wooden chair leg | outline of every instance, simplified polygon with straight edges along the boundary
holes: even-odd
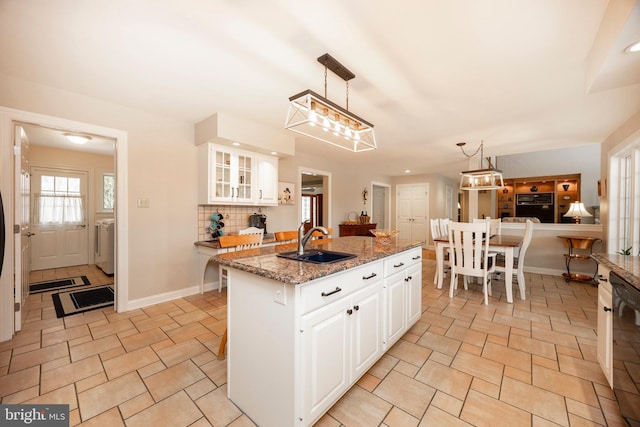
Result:
[[[224,360],[225,358],[226,347],[227,339],[227,329],[225,329],[225,331],[223,335],[221,340],[217,357],[220,360]]]

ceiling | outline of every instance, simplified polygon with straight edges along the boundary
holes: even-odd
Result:
[[[290,96],[306,89],[324,93],[324,69],[315,59],[327,51],[356,75],[349,85],[349,110],[375,125],[378,149],[372,152],[352,153],[296,136],[296,151],[366,163],[381,174],[430,173],[456,174],[467,161],[455,144],[465,140],[470,152],[483,140],[487,157],[599,143],[640,109],[640,53],[624,54],[624,47],[640,39],[640,3],[635,0],[406,0],[402,2],[373,2],[363,0],[308,2],[297,0],[112,0],[108,1],[46,0],[1,0],[0,7],[0,74],[51,86],[189,122],[195,123],[218,111],[239,116],[282,129]],[[344,107],[346,91],[344,81],[328,73],[328,98]]]

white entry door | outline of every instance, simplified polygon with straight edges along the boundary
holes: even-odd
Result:
[[[88,264],[87,196],[87,173],[83,171],[38,167],[32,167],[31,198],[32,203],[31,208],[32,215],[31,228],[33,233],[31,243],[31,269],[35,270],[64,267],[76,265]]]
[[[16,306],[14,323],[15,331],[21,330],[27,314],[26,304],[29,293],[30,249],[30,238],[32,234],[30,228],[30,185],[29,162],[29,141],[21,126],[16,124],[14,139],[15,156],[14,171],[14,194],[15,198],[14,211],[15,224],[19,225],[20,231],[14,235],[15,261],[15,270],[14,293]]]
[[[402,184],[397,186],[397,198],[396,202],[397,222],[397,227],[400,232],[399,237],[403,239],[418,240],[426,241],[427,236],[426,229],[429,208],[428,199],[429,186],[427,182],[423,184]]]

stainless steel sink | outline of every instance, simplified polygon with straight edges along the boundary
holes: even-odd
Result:
[[[304,251],[304,254],[300,255],[295,251],[279,253],[276,256],[298,261],[320,264],[325,264],[338,262],[357,257],[353,254],[330,251],[325,251],[312,249]]]

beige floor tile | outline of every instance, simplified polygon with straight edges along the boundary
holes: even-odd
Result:
[[[73,385],[70,385],[63,387],[47,393],[41,394],[37,397],[30,399],[23,403],[36,404],[68,404],[71,411],[72,410],[78,408],[78,400]]]
[[[43,332],[42,339],[42,346],[44,347],[59,343],[73,340],[80,337],[84,337],[90,335],[89,328],[85,325],[81,325],[79,326],[70,328],[50,333],[44,334]]]
[[[567,398],[566,401],[567,411],[570,415],[572,414],[580,417],[585,420],[589,420],[600,425],[606,425],[606,421],[602,413],[601,409]],[[571,425],[574,426],[573,422]]]
[[[117,408],[113,408],[96,416],[80,424],[81,427],[100,427],[107,426],[114,427],[125,426],[121,416]]]
[[[188,339],[185,341],[179,342],[178,344],[168,347],[162,349],[157,351],[158,356],[162,359],[163,363],[168,366],[172,366],[194,357],[203,353],[209,352],[209,349],[195,339]]]
[[[374,391],[374,394],[391,403],[404,411],[417,418],[421,418],[435,393],[435,389],[420,382],[396,372],[392,370]]]
[[[509,341],[509,347],[554,360],[558,359],[557,358],[554,344],[530,338],[512,334]]]
[[[191,361],[186,361],[169,368],[144,379],[144,382],[156,402],[157,402],[205,378],[205,374]]]
[[[598,400],[591,382],[575,376],[559,372],[534,365],[532,374],[533,382],[533,386],[538,387],[592,406],[598,407]]]
[[[156,403],[148,392],[139,395],[123,403],[118,407],[124,419],[127,419],[134,415],[139,413],[144,410],[152,406]]]
[[[414,417],[398,408],[394,406],[384,420],[384,425],[390,427],[414,427],[418,425],[419,419]]]
[[[12,358],[10,366],[9,372],[15,372],[39,365],[48,361],[60,358],[68,355],[69,353],[68,348],[66,343],[60,343],[18,355]]]
[[[510,378],[505,378],[502,385],[500,400],[563,426],[569,426],[569,421],[567,415],[567,410],[563,396],[545,390]]]
[[[476,318],[471,325],[471,329],[493,335],[505,337],[509,336],[510,327],[502,324],[490,321],[484,320],[480,318]]]
[[[104,364],[104,370],[110,380],[141,368],[156,362],[159,359],[155,352],[148,347],[144,347],[139,349],[105,361]]]
[[[532,328],[532,338],[541,341],[554,344],[560,345],[565,347],[579,349],[577,342],[576,336],[560,332],[554,331],[545,330],[536,328]]]
[[[90,356],[97,355],[110,350],[121,347],[120,342],[116,336],[113,335],[85,343],[76,346],[70,347],[71,361],[77,361]]]
[[[396,366],[399,361],[398,359],[388,354],[385,354],[370,368],[368,372],[372,375],[378,378],[382,379]]]
[[[78,381],[75,383],[76,387],[76,394],[94,387],[98,385],[106,383],[108,380],[106,375],[103,371],[97,374]]]
[[[430,349],[421,346],[417,344],[410,343],[400,339],[397,343],[388,350],[387,354],[395,357],[405,362],[409,363],[418,367],[422,366],[432,352]]]
[[[471,390],[465,402],[460,418],[478,427],[517,426],[522,427],[531,425],[531,415],[525,411],[475,391]]]
[[[434,406],[430,406],[427,411],[425,415],[420,422],[419,427],[445,426],[450,427],[470,427],[474,424],[470,424]]]
[[[502,376],[504,369],[504,364],[468,353],[464,352],[459,352],[453,360],[451,367],[475,377],[479,378],[494,384],[499,385],[502,380]]]
[[[459,399],[464,399],[468,391],[473,377],[467,373],[439,364],[439,363],[428,360],[416,376],[416,380],[420,381],[436,389],[449,394]]]
[[[38,386],[34,386],[19,391],[13,394],[8,395],[1,399],[2,404],[18,404],[35,398],[39,396],[40,392],[40,388]]]
[[[444,354],[452,356],[456,354],[461,344],[461,341],[456,339],[450,338],[432,333],[431,331],[427,331],[417,343],[419,345],[433,350]]]
[[[219,387],[227,383],[227,365],[226,360],[218,360],[216,359],[206,364],[199,367],[207,376],[210,379]]]
[[[78,394],[78,401],[83,422],[99,414],[117,406],[147,391],[146,387],[138,375],[134,372],[117,378],[113,380],[82,392]]]
[[[93,327],[94,326],[90,327],[92,336],[96,339],[134,329],[133,323],[128,319],[123,319],[117,321],[113,323],[105,323],[105,324]]]
[[[569,374],[594,382],[605,385],[609,384],[600,366],[597,361],[589,361],[560,354],[558,357],[560,371]]]
[[[15,373],[11,373],[0,377],[0,398],[15,393],[33,386],[39,386],[40,376],[40,366],[34,366],[32,367]]]
[[[366,372],[357,382],[358,386],[362,387],[364,389],[369,392],[373,392],[376,387],[381,383],[381,379],[378,378]]]
[[[474,377],[472,381],[470,389],[474,390],[478,392],[482,393],[495,399],[498,399],[500,395],[500,386],[496,384],[486,381],[476,377]]]
[[[226,425],[240,417],[242,413],[231,401],[227,399],[227,388],[226,385],[210,392],[194,402],[212,425]]]
[[[406,362],[402,360],[401,360],[395,365],[394,370],[407,376],[412,378],[415,377],[421,366],[417,366]]]
[[[455,398],[448,394],[444,393],[440,391],[437,391],[433,398],[430,407],[436,407],[456,417],[460,415],[464,401],[460,399]]]
[[[185,390],[189,396],[192,400],[196,400],[201,397],[217,388],[216,384],[212,382],[209,378],[205,378],[185,388]]]
[[[180,391],[155,405],[127,419],[127,427],[169,426],[175,427],[188,426],[203,416],[196,405],[187,395],[184,391]]]
[[[492,343],[488,343],[483,347],[482,357],[500,363],[504,365],[513,367],[520,370],[530,372],[531,370],[531,355],[525,352],[504,346]]]
[[[468,327],[464,327],[453,325],[447,331],[445,335],[450,338],[470,344],[476,346],[482,347],[485,343],[487,339],[488,335],[486,333],[470,329]]]
[[[368,393],[359,387],[353,387],[328,411],[331,416],[346,426],[356,425],[369,426],[379,425],[384,419],[390,410],[392,405],[384,400],[370,393]]]
[[[98,356],[93,356],[73,363],[50,370],[42,373],[41,380],[41,392],[45,393],[76,382],[103,372],[103,368],[100,360]]]

